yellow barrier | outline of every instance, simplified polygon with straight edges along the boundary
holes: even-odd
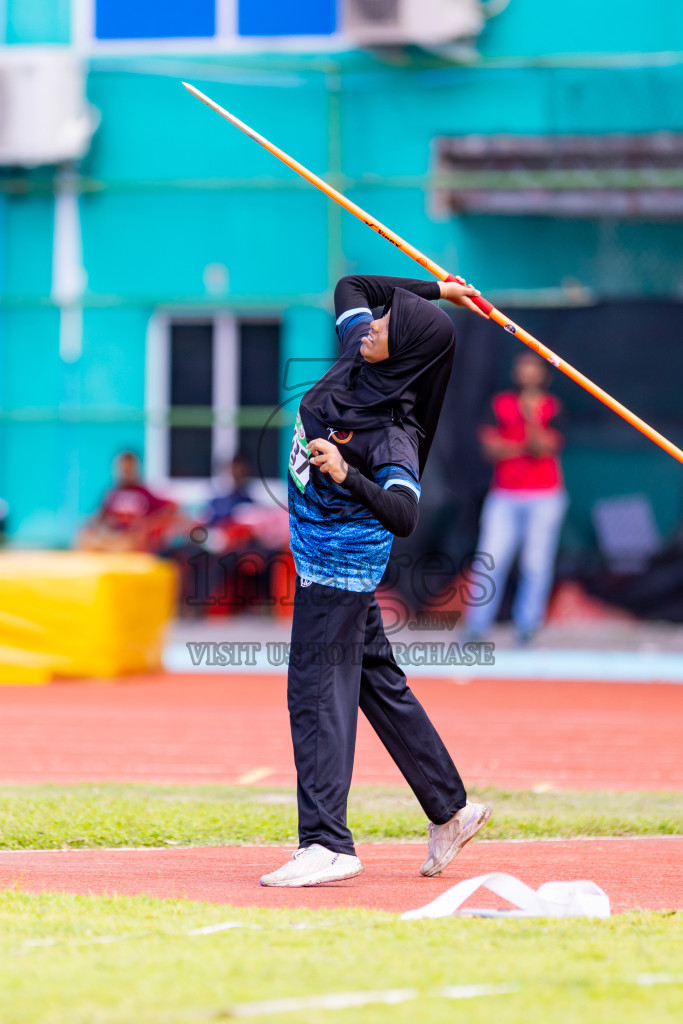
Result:
[[[176,589],[175,566],[147,554],[112,554],[40,551],[7,551],[0,553],[0,683],[44,683],[55,677],[110,677],[160,669],[164,629],[173,613]]]

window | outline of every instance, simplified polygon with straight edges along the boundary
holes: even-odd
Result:
[[[264,478],[277,478],[279,470],[280,427],[264,427],[279,401],[280,379],[280,323],[272,320],[238,319],[227,316],[194,319],[159,316],[151,319],[147,342],[146,389],[146,463],[148,480],[165,485],[181,500],[198,500],[205,495],[210,478],[216,473],[217,464],[240,450],[247,454],[257,474]]]
[[[243,321],[239,326],[240,404],[246,410],[257,408],[274,409],[278,406],[280,386],[279,345],[280,324],[271,322]],[[266,428],[243,426],[238,431],[238,447],[247,454],[252,464],[265,478],[278,476],[279,438],[279,427]]]
[[[74,0],[76,6],[77,36],[80,42],[123,43],[136,40],[204,40],[208,42],[258,37],[279,38],[333,35],[337,26],[337,0],[190,0],[100,0]]]
[[[336,30],[336,0],[259,0],[239,0],[238,32],[242,36],[316,35],[331,34]]]
[[[172,323],[170,327],[169,396],[169,406],[173,411],[187,407],[204,410],[210,415],[213,411],[214,323],[208,322],[194,324]],[[212,473],[213,443],[212,426],[191,426],[171,425],[169,433],[169,462],[168,471],[171,478],[211,477]]]
[[[101,40],[212,37],[215,33],[215,0],[194,0],[190,3],[185,0],[164,0],[164,4],[156,0],[95,0],[95,36]]]

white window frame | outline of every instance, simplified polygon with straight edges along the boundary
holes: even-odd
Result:
[[[216,0],[216,31],[215,36],[183,38],[100,40],[95,35],[95,0],[72,0],[72,30],[71,37],[77,49],[83,56],[98,55],[124,55],[169,53],[182,54],[201,54],[213,52],[301,52],[340,51],[348,48],[348,40],[337,24],[337,30],[330,35],[266,37],[246,37],[238,35],[238,0]]]
[[[170,428],[166,420],[170,407],[170,349],[172,324],[213,324],[213,365],[212,402],[214,413],[234,413],[239,406],[239,364],[238,321],[234,316],[221,314],[174,315],[159,312],[151,317],[147,328],[145,374],[145,408],[147,416],[145,430],[145,479],[149,484],[158,488],[178,502],[191,504],[205,501],[213,492],[212,485],[216,478],[178,478],[169,476],[169,454]],[[236,450],[238,438],[237,424],[218,421],[212,425],[212,449],[214,462],[231,457]]]
[[[214,471],[210,478],[178,478],[169,476],[169,451],[170,429],[167,418],[170,407],[170,353],[171,325],[176,323],[193,324],[213,323],[213,366],[212,401],[214,413],[229,414],[225,419],[232,420],[241,403],[239,390],[240,366],[239,325],[248,322],[282,324],[281,318],[265,315],[261,317],[252,314],[241,317],[222,313],[175,314],[160,312],[151,316],[147,326],[145,357],[145,444],[144,477],[146,482],[180,504],[194,506],[204,504],[215,492],[218,478]],[[238,450],[239,428],[237,422],[223,422],[219,420],[212,427],[213,472],[216,464],[230,458]],[[250,491],[253,499],[269,506],[275,496],[282,507],[286,502],[286,486],[279,477],[252,481]]]

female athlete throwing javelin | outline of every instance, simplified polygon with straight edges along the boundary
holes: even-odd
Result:
[[[395,661],[384,631],[375,592],[387,565],[393,536],[409,536],[417,522],[420,480],[435,433],[453,361],[455,334],[448,315],[429,301],[444,298],[479,313],[471,298],[480,293],[463,282],[432,282],[384,277],[354,276],[341,279],[334,293],[341,353],[335,364],[303,397],[296,420],[288,479],[291,546],[297,573],[288,680],[288,704],[298,783],[299,848],[282,868],[261,878],[266,886],[307,886],[353,877],[363,870],[346,823],[347,799],[351,781],[359,706],[402,772],[430,821],[427,858],[420,870],[423,875],[438,875],[489,819],[490,808],[467,802],[465,788],[451,757]],[[383,317],[373,320],[371,309],[383,306]]]

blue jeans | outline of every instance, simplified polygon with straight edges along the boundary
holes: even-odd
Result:
[[[513,621],[518,631],[523,634],[534,633],[542,624],[554,572],[554,566],[560,530],[568,504],[565,490],[549,492],[492,490],[484,501],[477,552],[489,553],[493,560],[493,569],[487,571],[495,585],[495,592],[490,587],[485,604],[468,606],[466,619],[470,632],[485,635],[494,622],[505,590],[505,585],[514,559],[519,550],[520,580],[513,606]],[[476,569],[481,572],[481,562]]]

